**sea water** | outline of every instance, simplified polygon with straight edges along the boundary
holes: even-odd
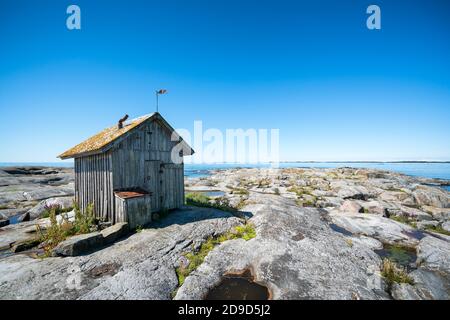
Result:
[[[442,162],[438,163],[426,162],[409,162],[405,163],[393,162],[308,162],[282,162],[278,164],[280,168],[336,168],[345,167],[358,168],[377,169],[396,172],[412,176],[431,178],[436,178],[450,180],[450,162]],[[228,164],[185,164],[185,175],[189,177],[204,177],[209,175],[211,170],[238,168],[270,168],[271,164]],[[0,162],[0,167],[19,166],[35,166],[58,167],[73,167],[73,162],[37,162],[33,163],[17,162]],[[449,186],[445,187],[450,190]]]

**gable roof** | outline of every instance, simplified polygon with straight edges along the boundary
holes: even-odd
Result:
[[[135,119],[128,121],[123,124],[123,128],[119,129],[117,124],[105,129],[61,154],[57,157],[61,159],[66,159],[96,154],[105,152],[113,146],[114,142],[121,141],[127,137],[131,131],[148,121],[157,121],[171,133],[175,131],[161,115],[157,112],[151,114],[145,115]],[[183,144],[184,150],[189,149],[190,153],[184,153],[184,155],[192,155],[194,151],[180,136],[180,140]]]

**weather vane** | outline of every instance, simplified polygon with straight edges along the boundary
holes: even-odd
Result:
[[[159,95],[166,94],[167,92],[167,90],[165,89],[161,89],[156,91],[156,112],[160,111],[159,110]]]

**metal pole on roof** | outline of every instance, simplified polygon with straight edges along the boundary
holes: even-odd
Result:
[[[156,112],[159,112],[159,95],[168,93],[166,89],[161,89],[156,91]]]
[[[159,109],[158,105],[159,101],[158,102],[158,97],[159,95],[157,90],[156,93],[156,111],[158,114],[158,107]]]

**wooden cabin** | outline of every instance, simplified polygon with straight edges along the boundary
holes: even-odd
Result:
[[[119,120],[117,124],[102,131],[61,154],[58,158],[65,159],[74,158],[75,170],[75,200],[83,211],[89,204],[93,203],[96,216],[100,219],[114,223],[121,222],[128,222],[131,228],[149,223],[153,212],[178,208],[184,204],[184,171],[183,156],[192,155],[194,151],[174,130],[158,112],[126,122],[128,115]]]

